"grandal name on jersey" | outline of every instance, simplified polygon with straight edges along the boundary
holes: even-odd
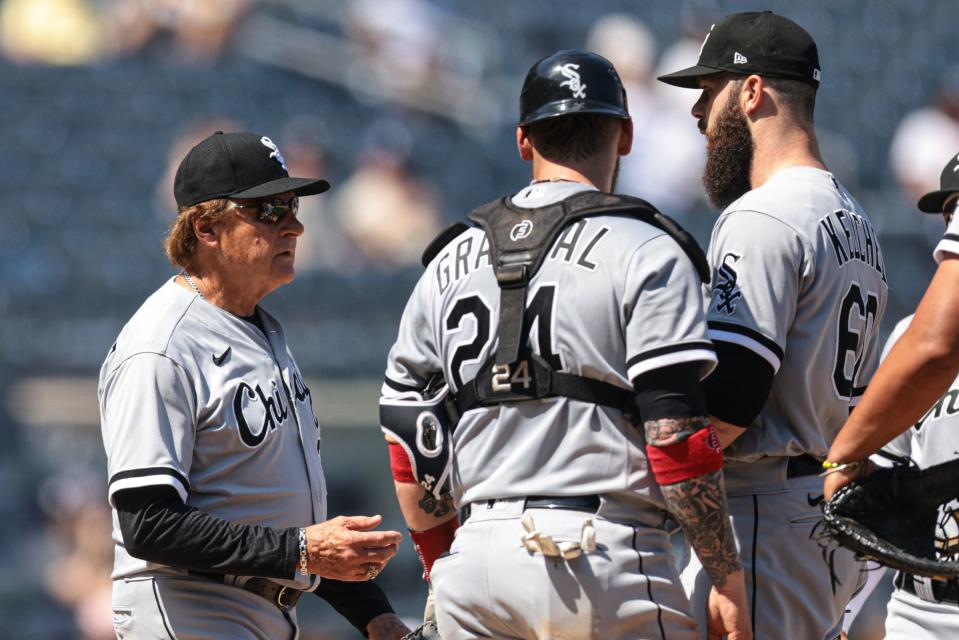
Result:
[[[474,258],[470,260],[474,242],[478,239],[471,234],[464,234],[455,244],[452,251],[444,251],[436,264],[435,273],[436,283],[440,293],[444,293],[448,286],[481,267],[491,267],[489,243],[488,238],[484,233],[479,240],[479,249]],[[554,244],[547,259],[551,261],[559,259],[568,264],[573,264],[589,271],[595,270],[597,263],[593,250],[599,242],[611,229],[605,226],[584,235],[589,220],[579,220],[564,231]]]

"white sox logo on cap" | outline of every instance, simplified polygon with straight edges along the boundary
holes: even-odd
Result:
[[[586,98],[585,90],[588,85],[581,83],[581,79],[580,74],[575,70],[579,68],[579,65],[574,63],[567,63],[559,68],[560,72],[567,80],[561,83],[560,86],[568,86],[572,92],[573,97],[582,99]]]
[[[269,157],[277,160],[284,170],[289,171],[282,155],[277,146],[269,137],[263,136],[260,141],[263,145],[272,151]]]
[[[533,228],[533,224],[529,219],[525,219],[514,226],[510,232],[510,239],[515,242],[529,236]]]

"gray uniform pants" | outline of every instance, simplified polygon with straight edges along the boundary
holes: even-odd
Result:
[[[885,623],[885,640],[940,640],[950,638],[959,638],[959,603],[946,601],[936,602],[923,599],[916,595],[897,588],[893,592],[887,607],[887,615]]]
[[[865,582],[864,563],[856,560],[853,553],[842,548],[831,547],[832,570],[824,557],[822,547],[809,537],[812,529],[822,516],[817,497],[822,496],[822,479],[816,475],[787,479],[785,458],[774,458],[724,471],[729,510],[744,569],[755,640],[780,640],[785,637],[806,640],[831,640],[839,636],[846,604]],[[712,585],[694,553],[682,574],[682,580],[690,599],[694,616],[702,622],[705,618],[707,598]],[[707,638],[704,626],[700,638]]]
[[[583,521],[593,516],[597,550],[573,559],[550,558],[526,550],[521,540],[525,531],[520,520],[523,513],[523,499],[508,499],[474,507],[468,521],[459,529],[449,554],[437,560],[431,573],[439,632],[444,640],[475,638],[576,640],[615,640],[620,639],[695,640],[695,626],[672,559],[668,537],[664,530],[637,524],[617,523],[582,511],[529,509],[537,530],[553,537],[556,543],[580,541]]]
[[[261,596],[236,587],[198,578],[178,577],[143,577],[115,580],[113,584],[113,620],[118,639],[155,640],[185,640],[216,639],[269,640],[294,639],[298,637],[295,610],[284,613],[281,609]]]

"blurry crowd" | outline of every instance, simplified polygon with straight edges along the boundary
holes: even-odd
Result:
[[[506,82],[485,68],[483,27],[425,0],[275,2],[270,5],[284,7],[303,23],[317,25],[304,50],[324,52],[308,70],[297,57],[297,40],[291,30],[275,64],[354,91],[357,100],[378,100],[396,109],[357,131],[351,158],[334,157],[328,145],[331,124],[309,114],[294,116],[273,133],[293,175],[341,176],[327,197],[303,200],[300,215],[308,229],[296,250],[299,271],[348,275],[371,271],[385,274],[417,264],[423,248],[445,224],[467,213],[448,209],[449,186],[442,177],[416,169],[416,131],[406,114],[443,119],[461,127],[463,136],[485,136],[484,127],[497,128],[516,121],[512,104],[501,104],[483,82]],[[254,0],[4,0],[0,6],[0,51],[9,63],[20,65],[95,66],[130,57],[152,58],[165,65],[216,68],[217,61],[270,32],[270,22],[258,14]],[[634,152],[621,163],[619,190],[648,200],[707,237],[713,218],[706,214],[700,181],[705,155],[704,142],[688,115],[696,94],[654,82],[659,73],[694,63],[709,23],[687,20],[675,34],[657,33],[636,16],[617,13],[601,17],[586,29],[583,41],[565,43],[595,51],[610,59],[622,75],[635,128]],[[80,638],[113,638],[109,601],[111,563],[110,526],[102,476],[79,473],[52,477],[41,487],[37,498],[49,523],[45,536],[52,546],[45,584],[50,595],[73,613]],[[959,65],[948,68],[936,93],[902,118],[892,135],[887,166],[908,202],[937,187],[940,168],[959,146]],[[172,184],[175,167],[188,148],[215,130],[258,130],[257,125],[224,112],[182,123],[167,151],[166,174],[158,176],[152,200],[154,215],[167,224],[173,218]],[[516,60],[510,81],[524,72],[534,60]],[[562,43],[551,43],[544,55]]]
[[[251,8],[252,0],[115,0],[105,3],[92,0],[6,0],[0,8],[0,33],[4,55],[15,61],[59,65],[81,65],[98,63],[117,57],[136,54],[154,48],[174,56],[180,63],[211,63],[221,54],[236,24]]]

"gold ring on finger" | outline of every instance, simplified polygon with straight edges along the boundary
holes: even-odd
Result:
[[[380,570],[375,563],[370,563],[367,568],[366,576],[368,580],[374,580],[380,572]]]

